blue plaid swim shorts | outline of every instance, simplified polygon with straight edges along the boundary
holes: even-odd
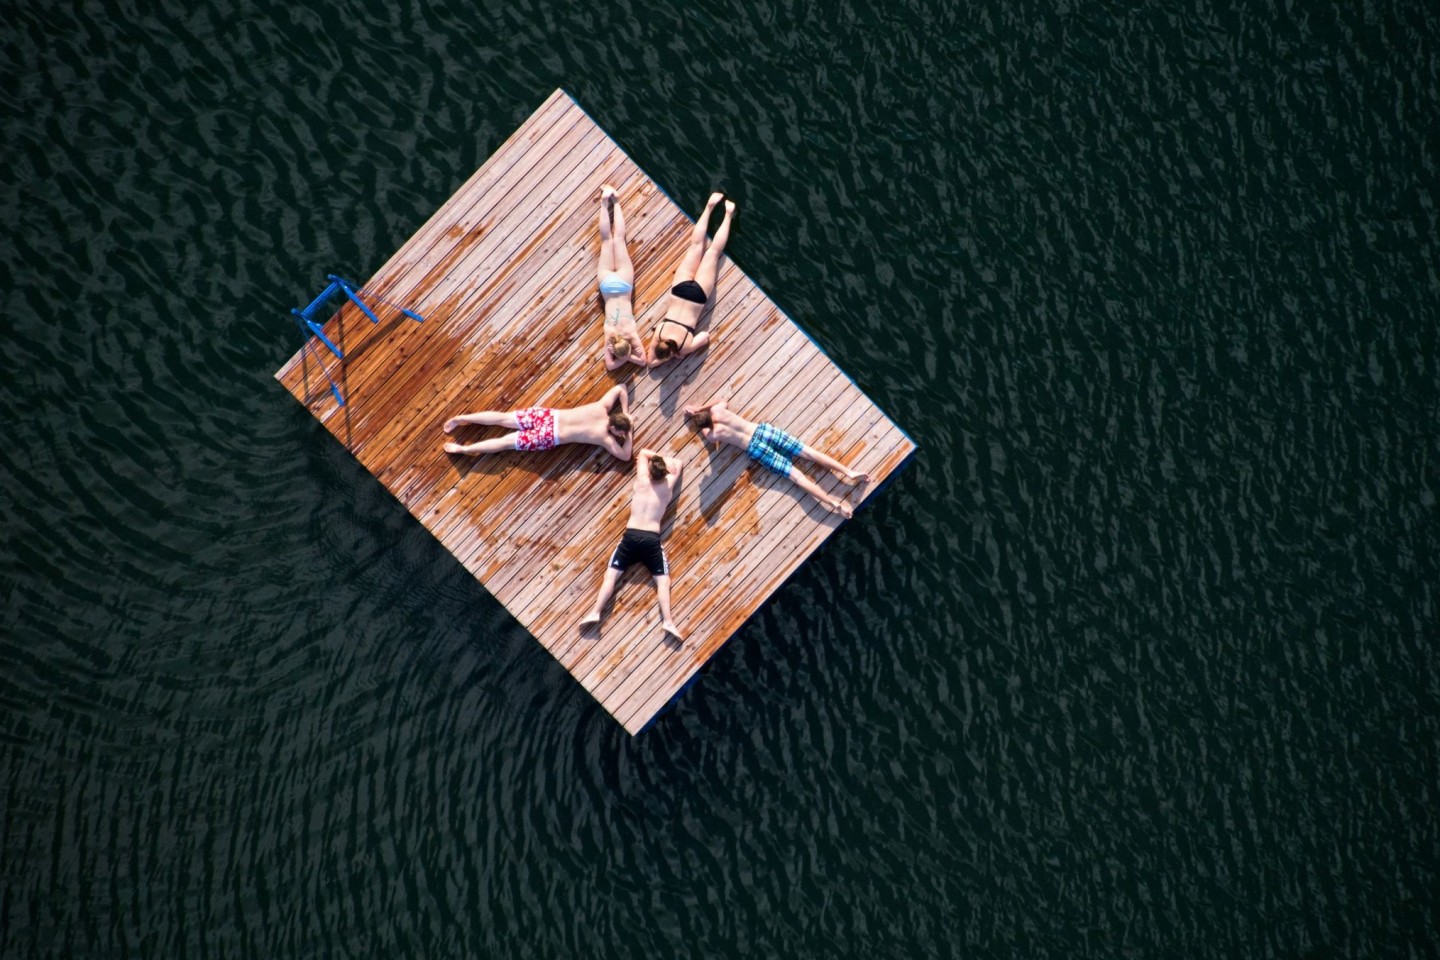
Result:
[[[761,423],[756,427],[747,447],[747,454],[773,472],[786,477],[790,475],[794,457],[799,454],[803,446],[799,440],[769,423]]]

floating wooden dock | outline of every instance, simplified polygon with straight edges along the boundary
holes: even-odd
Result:
[[[611,375],[601,363],[602,310],[596,287],[598,192],[605,182],[619,188],[637,278],[634,299],[642,337],[650,337],[693,223],[563,91],[557,90],[364,286],[427,317],[419,324],[370,297],[381,323],[373,324],[348,303],[324,327],[347,356],[343,365],[321,348],[348,402],[342,408],[331,395],[313,353],[298,352],[275,376],[550,652],[632,734],[645,727],[805,559],[841,524],[786,480],[751,464],[740,450],[705,448],[680,408],[718,398],[755,421],[768,420],[874,477],[857,492],[809,464],[796,465],[857,505],[909,457],[915,446],[733,262],[724,257],[711,310],[702,323],[715,340],[707,350],[650,371],[629,365]],[[663,532],[672,574],[672,612],[689,640],[682,650],[668,643],[660,629],[653,582],[641,565],[624,575],[599,636],[578,630],[626,523],[633,467],[595,447],[573,445],[546,452],[454,457],[442,452],[444,420],[461,412],[534,406],[569,407],[596,400],[617,381],[629,384],[636,443],[684,459],[683,484]],[[743,236],[746,215],[742,197],[734,238]],[[698,213],[705,197],[681,198]],[[465,439],[499,434],[476,430]]]

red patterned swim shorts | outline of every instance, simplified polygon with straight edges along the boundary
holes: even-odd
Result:
[[[516,451],[542,451],[554,448],[558,443],[553,410],[549,408],[534,407],[515,411],[515,416],[521,431],[516,435],[515,447]]]

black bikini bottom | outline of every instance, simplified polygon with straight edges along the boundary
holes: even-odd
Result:
[[[703,305],[707,302],[707,296],[703,288],[695,280],[685,280],[672,287],[671,294],[677,298],[698,304]]]

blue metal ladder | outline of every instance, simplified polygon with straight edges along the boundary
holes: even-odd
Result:
[[[333,273],[326,276],[330,284],[303,309],[292,308],[291,312],[305,337],[304,350],[309,350],[315,357],[339,405],[343,407],[346,402],[332,376],[310,343],[311,334],[317,338],[343,363],[345,357],[343,351],[324,334],[322,325],[316,321],[316,317],[324,315],[324,304],[338,292],[343,292],[347,299],[375,324],[380,323],[379,319],[371,309],[361,298],[362,293],[395,308],[416,322],[423,322],[425,317],[389,301],[377,294],[357,289],[356,285]]]

